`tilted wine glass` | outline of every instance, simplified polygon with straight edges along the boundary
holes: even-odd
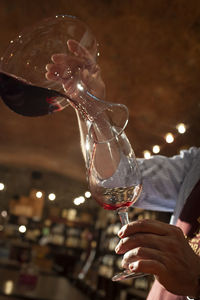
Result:
[[[85,147],[86,151],[87,171],[89,186],[92,196],[97,202],[101,206],[105,209],[111,210],[115,210],[118,212],[122,225],[128,224],[129,221],[128,216],[128,207],[138,200],[141,190],[141,176],[133,150],[129,141],[124,131],[126,124],[126,122],[123,127],[122,124],[113,124],[111,119],[107,117],[107,112],[105,111],[99,115],[99,122],[105,122],[102,136],[96,126],[95,122],[89,124],[89,128]],[[133,273],[127,269],[111,278],[113,281],[117,281],[130,278],[143,276],[143,273]],[[107,122],[104,120],[110,120]]]

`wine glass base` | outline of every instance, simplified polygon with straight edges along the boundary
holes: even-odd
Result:
[[[149,274],[141,273],[136,273],[132,272],[129,270],[124,270],[123,272],[119,273],[112,277],[112,281],[117,281],[124,280],[132,278],[136,278],[141,277],[148,275]]]

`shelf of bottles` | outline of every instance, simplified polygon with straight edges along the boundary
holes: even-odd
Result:
[[[17,262],[20,268],[22,262],[32,262],[43,271],[55,272],[65,276],[69,279],[73,281],[76,286],[82,289],[90,296],[94,296],[100,299],[120,300],[145,299],[153,279],[149,276],[114,283],[111,279],[113,275],[121,270],[121,264],[122,256],[115,253],[115,248],[119,240],[117,234],[121,226],[118,215],[111,211],[99,209],[93,214],[83,210],[78,210],[73,208],[60,210],[57,206],[50,206],[47,216],[40,220],[8,215],[4,214],[0,219],[0,234],[1,238],[0,253],[0,265],[4,259],[12,261],[12,263]],[[156,212],[143,210],[136,208],[130,208],[129,216],[131,221],[138,219],[159,219],[168,222],[166,216]]]

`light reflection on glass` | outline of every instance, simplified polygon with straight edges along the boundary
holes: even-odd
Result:
[[[78,82],[77,87],[80,91],[83,91],[84,89],[84,87],[79,83]]]

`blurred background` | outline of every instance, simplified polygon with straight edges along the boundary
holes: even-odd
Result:
[[[120,260],[114,253],[116,242],[116,234],[120,226],[118,219],[114,214],[98,208],[88,192],[84,163],[81,152],[78,127],[74,111],[70,108],[48,116],[33,118],[28,118],[15,114],[0,102],[0,243],[0,270],[6,270],[10,272],[0,284],[0,294],[16,299],[23,297],[30,299],[64,299],[69,288],[75,287],[82,293],[73,295],[76,300],[82,297],[94,297],[101,299],[145,299],[152,282],[152,278],[144,278],[120,284],[113,284],[110,279],[112,275],[120,266]],[[124,1],[114,0],[37,0],[33,1],[21,0],[0,0],[0,58],[9,44],[19,33],[42,19],[59,14],[75,15],[89,25],[98,41],[100,54],[98,60],[106,86],[106,100],[127,105],[130,115],[128,126],[126,131],[137,157],[147,157],[159,154],[169,156],[176,155],[183,149],[200,145],[200,2],[193,0],[149,0]],[[131,218],[157,218],[167,222],[170,216],[162,213],[131,209]],[[54,283],[55,291],[51,290],[48,279],[60,279],[59,283]],[[57,287],[62,284],[62,291],[60,295]],[[6,284],[11,287],[6,292]]]

